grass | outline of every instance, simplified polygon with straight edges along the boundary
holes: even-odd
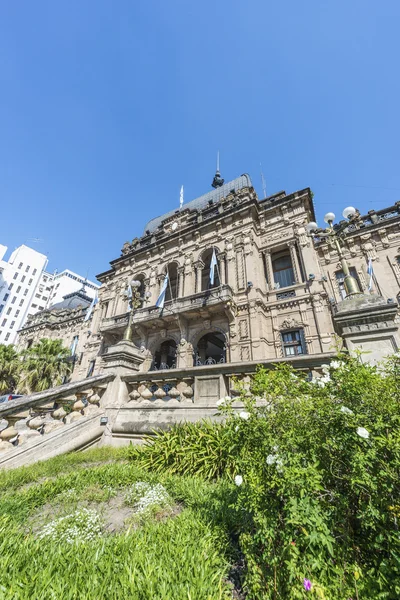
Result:
[[[230,519],[229,498],[234,491],[229,483],[212,484],[199,479],[160,474],[156,475],[137,467],[134,462],[126,460],[126,451],[103,448],[76,454],[66,455],[28,467],[0,473],[0,554],[1,558],[0,599],[15,600],[131,599],[136,600],[208,600],[232,598],[232,588],[227,579],[231,557],[227,533]],[[140,520],[128,518],[124,527],[111,533],[103,526],[102,533],[98,535],[98,523],[103,521],[113,506],[119,511],[135,511],[131,486],[136,490],[153,490],[154,497],[161,492],[163,506],[154,505],[150,511],[140,514]],[[83,533],[92,527],[85,519],[93,513],[99,515],[92,536],[82,537],[79,528],[83,524]],[[63,532],[57,536],[41,535],[47,524],[49,531],[57,527]],[[70,530],[64,535],[62,528],[72,518],[75,535],[71,537]],[[53,523],[61,517],[62,525]]]

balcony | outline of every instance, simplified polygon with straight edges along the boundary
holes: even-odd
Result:
[[[164,325],[175,320],[177,315],[184,315],[187,319],[205,318],[224,311],[226,303],[232,301],[233,295],[230,286],[226,285],[222,286],[188,296],[167,301],[162,309],[155,306],[148,307],[144,307],[135,311],[133,323],[137,325],[143,324],[148,327],[153,322],[162,322]],[[101,332],[119,332],[127,326],[129,313],[125,313],[114,317],[103,319],[100,329]]]

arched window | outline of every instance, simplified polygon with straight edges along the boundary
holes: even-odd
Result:
[[[166,291],[165,301],[167,301],[178,298],[178,287],[179,283],[178,276],[178,264],[174,262],[169,264],[167,268],[169,279]]]
[[[153,366],[153,370],[160,370],[165,369],[176,368],[176,358],[177,346],[175,340],[164,340],[159,347],[154,356]]]
[[[295,280],[290,252],[289,249],[274,253],[271,258],[272,260],[272,264],[275,288],[277,289],[290,286],[294,284]]]
[[[198,366],[222,363],[226,363],[226,341],[224,335],[219,332],[210,332],[201,337],[197,344],[194,354],[194,365]]]
[[[210,277],[212,257],[214,248],[210,248],[204,252],[202,256],[202,260],[204,264],[204,268],[202,270],[202,275],[201,290],[206,291],[210,289],[218,287],[221,285],[220,280],[220,266],[218,258],[218,251],[216,248],[215,251],[217,264],[214,268],[214,277],[212,282]]]
[[[138,276],[133,277],[133,280],[140,281],[140,286],[138,289],[139,293],[141,298],[143,298],[145,293],[145,281],[144,283],[145,276],[142,274],[136,275]]]

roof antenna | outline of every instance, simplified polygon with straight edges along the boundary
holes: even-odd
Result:
[[[225,179],[221,178],[219,166],[219,150],[217,153],[217,160],[216,173],[213,179],[212,186],[215,189],[222,186],[224,184],[224,180]]]
[[[262,169],[262,165],[260,161],[260,170],[261,174],[262,186],[264,197],[265,198],[267,197],[266,188],[266,184]]]

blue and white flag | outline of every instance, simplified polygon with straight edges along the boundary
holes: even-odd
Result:
[[[168,271],[165,276],[163,284],[158,298],[156,304],[157,307],[162,308],[164,307],[166,292],[168,284],[169,277],[168,276]]]
[[[84,321],[88,321],[91,317],[94,308],[98,302],[98,299],[97,292],[95,296],[92,301],[92,302],[89,307],[85,316]]]
[[[70,351],[71,356],[74,356],[75,354],[78,343],[79,336],[75,335],[71,344]]]
[[[373,269],[372,260],[370,257],[368,264],[367,272],[369,276],[369,281],[368,290],[371,291],[373,286]]]
[[[210,265],[210,284],[211,286],[214,285],[215,275],[215,269],[217,265],[217,261],[216,256],[215,249],[214,247]]]

